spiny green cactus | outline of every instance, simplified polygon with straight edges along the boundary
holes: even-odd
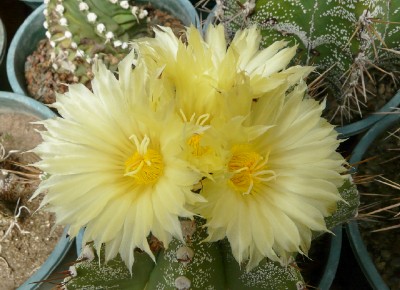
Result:
[[[284,267],[278,263],[265,259],[255,268],[247,273],[245,265],[239,265],[232,254],[229,243],[226,239],[215,243],[202,242],[207,236],[203,218],[196,218],[192,220],[182,220],[181,224],[185,243],[175,239],[170,243],[168,249],[161,249],[157,247],[152,247],[156,258],[156,263],[145,253],[135,251],[135,260],[131,274],[119,256],[105,263],[104,258],[104,248],[98,258],[92,245],[86,245],[75,265],[70,268],[68,277],[64,280],[63,285],[68,289],[99,289],[95,287],[112,287],[118,289],[132,289],[137,290],[150,289],[176,289],[180,290],[189,289],[195,290],[214,289],[246,290],[277,289],[291,289],[296,290],[305,289],[305,283],[301,275],[301,271],[293,262]],[[354,184],[349,179],[339,190],[344,201],[339,201],[336,213],[326,219],[327,226],[331,228],[355,216],[357,212],[359,201],[358,193]]]
[[[135,261],[131,275],[123,262],[120,258],[116,258],[105,264],[103,256],[100,261],[94,255],[93,249],[88,248],[83,252],[85,260],[76,264],[70,271],[71,277],[63,281],[68,289],[87,289],[98,286],[112,286],[118,289],[176,289],[180,290],[191,289],[226,289],[227,285],[231,289],[273,289],[297,289],[297,285],[304,285],[300,272],[295,266],[284,267],[275,262],[264,261],[250,273],[246,273],[245,268],[238,265],[230,252],[229,243],[201,243],[206,237],[206,231],[202,226],[203,221],[197,217],[194,221],[186,220],[181,222],[183,231],[186,235],[185,244],[177,240],[173,240],[167,249],[163,250],[158,253],[156,265],[145,253],[135,252]],[[93,257],[87,260],[88,256]]]
[[[148,4],[136,4],[132,1],[108,0],[47,0],[44,12],[46,19],[44,25],[47,30],[46,35],[54,49],[53,69],[57,70],[72,72],[79,82],[84,83],[91,78],[90,69],[94,59],[100,58],[111,70],[116,69],[117,64],[131,49],[129,43],[132,39],[153,35],[152,26],[160,24],[158,19],[150,14],[155,9]]]
[[[327,1],[315,0],[286,0],[282,1],[272,0],[219,0],[214,11],[215,18],[226,26],[229,36],[233,36],[235,31],[242,28],[257,25],[261,30],[263,38],[262,45],[267,46],[278,40],[286,40],[298,45],[299,52],[297,62],[308,65],[314,65],[318,68],[314,77],[321,76],[313,85],[319,88],[313,91],[321,97],[325,97],[325,92],[320,88],[328,88],[328,106],[334,106],[333,115],[339,115],[342,123],[346,123],[361,114],[362,108],[367,106],[367,98],[368,92],[365,85],[367,78],[372,79],[369,69],[375,69],[391,78],[399,78],[395,74],[400,63],[400,56],[399,52],[400,44],[400,1],[380,0],[331,0]]]

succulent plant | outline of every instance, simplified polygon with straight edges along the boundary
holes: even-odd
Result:
[[[295,61],[302,64],[313,65],[317,67],[316,72],[310,82],[314,88],[314,97],[323,98],[328,88],[328,106],[333,107],[331,117],[340,116],[340,123],[347,123],[353,119],[362,117],[363,107],[368,107],[367,98],[374,94],[369,92],[365,84],[370,78],[373,83],[372,69],[379,73],[380,77],[385,74],[397,83],[400,58],[400,10],[398,1],[381,0],[377,1],[369,0],[354,1],[350,0],[313,1],[289,0],[281,1],[261,0],[219,0],[214,11],[214,19],[224,24],[229,38],[239,29],[255,25],[259,27],[263,36],[262,45],[267,46],[278,40],[285,40],[298,45],[298,56]]]
[[[67,0],[50,0],[46,2],[47,6],[44,12],[46,19],[44,26],[47,30],[46,35],[50,41],[50,45],[54,48],[54,53],[53,68],[57,70],[62,69],[73,73],[78,78],[83,78],[82,82],[86,82],[87,72],[95,58],[100,58],[111,67],[115,66],[123,56],[127,54],[129,46],[128,41],[136,37],[152,35],[148,25],[150,18],[148,18],[148,11],[143,5],[137,6],[133,6],[127,1],[110,1],[106,0],[98,1],[89,0],[85,1]]]
[[[193,220],[187,219],[180,222],[185,239],[185,243],[174,239],[166,250],[155,240],[150,244],[157,260],[155,264],[146,253],[135,250],[135,260],[131,273],[119,256],[105,263],[104,254],[104,246],[99,256],[91,243],[84,246],[80,256],[74,265],[70,267],[66,277],[61,286],[65,289],[98,289],[95,287],[115,287],[119,289],[176,289],[180,290],[189,289],[237,289],[243,290],[250,289],[254,290],[263,289],[306,289],[306,284],[302,276],[301,269],[295,264],[295,254],[292,262],[287,266],[265,259],[255,268],[247,273],[245,265],[239,265],[233,256],[229,243],[226,239],[218,242],[209,243],[203,241],[207,235],[203,219],[197,217]],[[326,219],[327,227],[331,228],[355,216],[359,202],[357,189],[349,179],[339,190],[344,201],[340,201],[336,213]],[[316,238],[320,233],[315,233]]]

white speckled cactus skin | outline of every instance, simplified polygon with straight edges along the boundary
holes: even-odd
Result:
[[[151,35],[151,30],[148,24],[150,20],[148,17],[148,11],[142,6],[133,6],[131,1],[87,0],[47,0],[44,12],[46,19],[44,26],[47,30],[46,34],[54,51],[53,67],[56,71],[61,70],[73,73],[83,84],[87,79],[87,72],[90,68],[94,59],[98,58],[103,60],[113,70],[118,63],[129,51],[129,41],[138,37]]]
[[[305,289],[305,284],[301,275],[301,271],[294,262],[284,266],[266,259],[262,260],[258,266],[246,273],[246,265],[239,265],[233,256],[229,243],[226,239],[218,242],[208,243],[203,241],[207,235],[203,219],[197,217],[193,220],[181,220],[181,226],[185,241],[173,240],[165,250],[155,240],[150,245],[157,259],[155,264],[146,253],[135,251],[135,260],[131,274],[119,256],[105,263],[103,255],[100,259],[96,255],[92,245],[86,245],[80,257],[74,266],[70,267],[67,277],[62,284],[63,289],[103,289],[109,287],[108,289],[124,289],[143,290],[166,289],[183,290],[187,289],[196,290],[222,290],[226,289],[235,290],[255,290],[288,289],[298,290]],[[359,197],[356,187],[348,180],[340,189],[341,196],[347,203],[340,201],[337,210],[334,215],[326,218],[327,227],[331,229],[356,215],[359,202]],[[321,233],[315,233],[315,238]],[[104,254],[104,250],[100,251]]]
[[[277,40],[283,39],[298,45],[299,52],[297,62],[304,65],[315,65],[317,68],[315,76],[323,74],[324,80],[323,87],[328,88],[329,94],[335,99],[338,106],[338,113],[342,113],[344,119],[351,119],[354,113],[359,113],[360,107],[364,106],[366,93],[364,84],[368,75],[368,69],[375,68],[396,78],[394,71],[398,71],[400,60],[400,1],[380,0],[269,0],[218,0],[215,12],[218,20],[226,26],[229,36],[233,35],[236,30],[253,25],[260,27],[263,37],[262,43],[265,47]]]

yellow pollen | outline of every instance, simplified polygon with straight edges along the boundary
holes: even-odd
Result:
[[[138,139],[135,135],[132,135],[131,138],[135,143],[137,150],[134,154],[125,161],[125,176],[129,176],[134,178],[138,184],[150,184],[156,182],[163,172],[164,166],[163,162],[162,157],[158,151],[151,149],[147,148],[150,142],[150,140],[146,135],[140,143]]]
[[[192,154],[198,157],[203,155],[204,154],[208,151],[209,151],[209,147],[200,145],[200,141],[202,136],[199,134],[194,134],[192,137],[187,140],[187,144],[192,148]]]
[[[240,146],[235,146],[232,151],[233,153],[231,158],[228,164],[228,169],[233,175],[230,179],[230,181],[235,188],[240,191],[244,194],[250,194],[253,188],[254,184],[268,181],[275,178],[276,176],[275,172],[271,170],[267,170],[268,154],[265,158],[253,151],[249,150],[248,146],[242,145]]]
[[[136,152],[130,157],[125,161],[125,175],[130,176],[135,178],[138,184],[150,184],[155,182],[162,175],[164,166],[163,165],[162,158],[160,154],[156,150],[148,149],[145,155],[143,156],[137,152]]]

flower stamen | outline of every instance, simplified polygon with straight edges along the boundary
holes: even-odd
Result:
[[[201,147],[200,142],[202,135],[200,134],[195,134],[187,140],[187,143],[192,149],[191,153],[196,156],[198,157],[203,155],[209,151],[211,149],[207,146],[202,146]]]
[[[130,157],[125,161],[125,176],[129,176],[134,178],[138,184],[150,184],[156,182],[163,172],[164,166],[161,154],[157,151],[153,149],[149,149],[148,146],[151,143],[149,138],[146,134],[140,143],[136,135],[133,135],[129,138],[134,141],[137,151]]]
[[[252,151],[245,145],[239,145],[241,146],[236,146],[232,149],[233,153],[231,158],[228,163],[228,167],[229,171],[233,174],[230,180],[231,184],[244,195],[250,194],[253,188],[255,183],[267,182],[276,178],[276,173],[272,170],[267,170],[268,154],[264,158],[256,152]]]

